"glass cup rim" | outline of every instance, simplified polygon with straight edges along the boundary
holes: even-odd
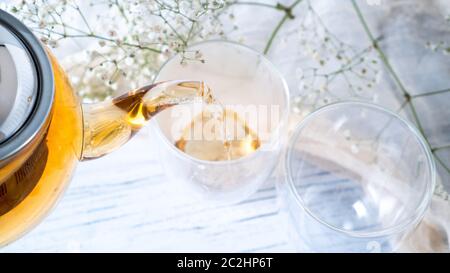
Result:
[[[284,76],[272,62],[260,52],[246,45],[236,42],[227,40],[213,39],[192,44],[188,48],[195,47],[201,45],[214,43],[223,44],[227,44],[234,47],[240,47],[245,49],[259,57],[272,69],[281,81],[283,88],[283,96],[286,103],[286,107],[278,125],[273,131],[281,131],[287,122],[290,114],[290,98],[288,85]],[[241,158],[224,161],[211,161],[199,159],[182,152],[173,145],[162,132],[160,127],[157,121],[153,121],[153,127],[156,133],[172,151],[174,151],[177,156],[196,163],[196,164],[207,165],[230,165],[239,164],[242,162],[249,161],[257,155],[259,149],[252,153]],[[154,82],[156,82],[156,80],[166,65],[179,56],[180,53],[177,53],[162,64],[155,77]]]
[[[328,104],[317,109],[310,113],[296,126],[289,142],[285,156],[285,164],[284,168],[287,180],[289,191],[294,195],[297,205],[306,211],[306,213],[321,224],[337,232],[353,237],[370,238],[393,235],[414,226],[418,224],[423,217],[427,208],[430,204],[436,182],[436,168],[432,153],[424,137],[413,124],[396,113],[377,104],[364,101],[350,99]],[[381,230],[367,232],[353,231],[343,229],[331,224],[317,215],[307,207],[302,198],[295,188],[294,182],[291,176],[291,170],[290,161],[293,148],[298,139],[299,135],[306,124],[315,118],[319,114],[325,111],[341,106],[347,105],[360,106],[373,109],[389,115],[403,123],[417,139],[427,158],[427,162],[430,174],[430,178],[426,185],[428,186],[421,196],[421,201],[415,209],[416,213],[411,217],[405,219],[400,222]]]

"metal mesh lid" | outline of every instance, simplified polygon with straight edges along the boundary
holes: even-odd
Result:
[[[0,25],[0,143],[5,141],[13,135],[24,125],[30,114],[36,101],[37,91],[37,84],[36,69],[30,55],[27,50],[16,36],[11,33],[6,27]]]
[[[44,48],[40,42],[27,27],[13,16],[0,9],[0,167],[6,163],[31,142],[39,131],[48,124],[55,91],[51,64]]]

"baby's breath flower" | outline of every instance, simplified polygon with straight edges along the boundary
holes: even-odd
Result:
[[[307,12],[303,16],[302,21],[297,30],[299,41],[304,57],[308,59],[312,67],[303,67],[294,73],[298,82],[298,95],[301,99],[298,104],[300,108],[309,109],[305,106],[316,108],[339,99],[331,93],[334,88],[329,86],[334,82],[346,82],[350,97],[351,96],[370,98],[373,85],[379,82],[381,77],[381,69],[377,61],[372,61],[377,59],[377,55],[372,46],[362,50],[357,50],[355,46],[343,42],[326,27],[312,6],[310,1],[306,1]]]
[[[38,35],[42,42],[52,48],[58,47],[62,40],[95,40],[94,44],[90,43],[81,53],[68,57],[62,61],[77,92],[89,101],[101,100],[117,92],[123,92],[151,82],[162,64],[175,53],[185,53],[187,47],[194,42],[204,39],[225,36],[220,20],[220,14],[226,11],[224,8],[227,4],[225,0],[167,0],[163,1],[131,0],[118,1],[114,0],[99,1],[69,0],[65,1],[55,0],[21,0],[5,4],[7,9],[15,14]],[[202,53],[198,52],[187,58],[183,58],[183,62],[194,61],[202,61]]]

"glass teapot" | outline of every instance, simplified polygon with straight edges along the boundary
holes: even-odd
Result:
[[[162,110],[177,104],[212,100],[209,89],[200,81],[168,81],[154,84],[132,91],[113,99],[95,104],[81,105],[65,74],[53,56],[42,45],[26,26],[9,14],[0,9],[0,246],[5,245],[19,237],[36,225],[52,208],[66,187],[78,161],[100,157],[116,149],[128,141],[149,119]]]

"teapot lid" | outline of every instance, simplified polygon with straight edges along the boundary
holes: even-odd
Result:
[[[53,99],[53,75],[48,58],[39,40],[18,20],[4,11],[0,10],[0,132],[0,162],[12,156],[19,151],[32,139],[44,124],[50,112]]]

